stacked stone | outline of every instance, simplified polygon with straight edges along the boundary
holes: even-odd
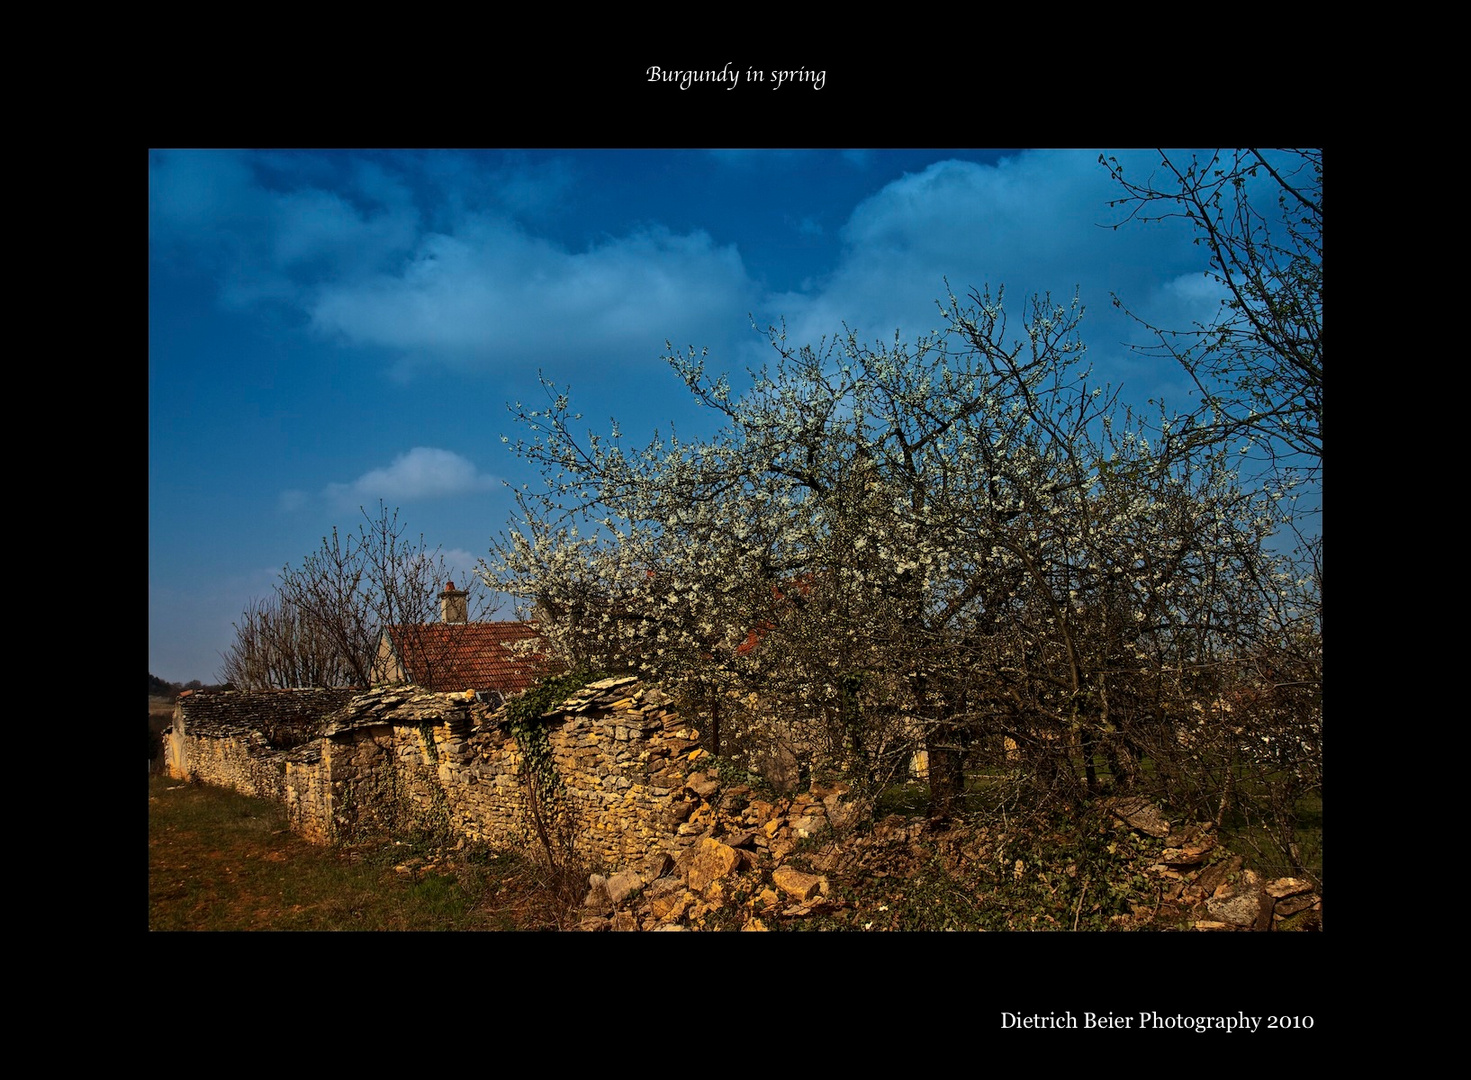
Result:
[[[583,860],[600,865],[618,866],[651,854],[673,850],[678,846],[669,829],[671,809],[682,790],[691,755],[698,753],[698,732],[683,723],[667,695],[630,677],[616,677],[589,684],[545,717],[555,765],[566,795],[566,812],[570,815]]]
[[[225,691],[185,691],[175,706],[173,729],[166,735],[169,771],[176,779],[192,779],[233,789],[252,796],[282,801],[286,798],[285,778],[289,763],[314,762],[320,754],[323,717],[350,699],[357,691],[338,689],[308,689],[253,692]]]
[[[836,784],[788,797],[760,798],[746,784],[723,785],[717,776],[696,770],[687,776],[674,809],[678,853],[658,852],[610,877],[592,875],[582,930],[662,930],[722,926],[761,931],[769,920],[795,920],[834,909],[826,877],[795,868],[786,861],[804,841],[852,819],[853,809],[844,801],[847,785]]]

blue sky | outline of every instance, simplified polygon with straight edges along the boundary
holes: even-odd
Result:
[[[671,423],[695,436],[705,421],[662,360],[666,346],[709,348],[711,366],[736,372],[766,360],[770,346],[750,327],[786,320],[790,342],[813,342],[848,325],[869,341],[936,330],[946,277],[955,291],[1003,286],[1018,326],[1025,296],[1046,290],[1065,300],[1077,289],[1086,308],[1083,331],[1096,372],[1136,404],[1160,395],[1185,405],[1186,389],[1175,369],[1127,350],[1148,337],[1111,305],[1113,293],[1159,325],[1184,327],[1215,307],[1202,250],[1178,224],[1109,226],[1123,215],[1106,204],[1118,194],[1097,157],[1107,151],[1144,176],[1159,162],[1153,151],[1090,150],[152,151],[149,158],[149,671],[171,681],[214,680],[235,621],[250,598],[267,596],[281,567],[310,553],[334,524],[351,530],[381,498],[465,576],[508,522],[514,504],[505,485],[533,479],[500,439],[513,431],[506,403],[539,396],[538,371],[571,389],[573,404],[603,431],[615,415],[633,444]]]

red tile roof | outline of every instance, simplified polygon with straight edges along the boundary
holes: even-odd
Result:
[[[392,626],[387,628],[394,649],[410,681],[436,692],[456,692],[468,689],[496,691],[507,696],[523,691],[545,672],[545,660],[538,649],[528,646],[513,648],[517,643],[538,640],[540,636],[534,624],[526,622],[484,622],[457,624],[436,623],[417,626]]]
[[[773,599],[777,604],[789,603],[794,600],[799,601],[811,596],[816,578],[810,571],[790,581],[789,592],[784,592],[779,585],[770,586]],[[769,632],[775,628],[775,623],[768,620],[762,620],[748,631],[747,637],[736,649],[736,655],[745,655],[754,651]]]

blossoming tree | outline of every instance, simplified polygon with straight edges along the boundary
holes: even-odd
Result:
[[[492,587],[535,604],[545,633],[570,661],[639,672],[680,690],[708,710],[717,751],[786,739],[796,755],[879,786],[918,749],[925,750],[933,814],[948,815],[963,795],[967,765],[990,764],[1021,772],[1034,792],[1079,799],[1100,786],[1095,761],[1101,757],[1120,786],[1135,780],[1140,753],[1171,743],[1182,696],[1201,693],[1202,676],[1252,633],[1260,614],[1246,581],[1272,570],[1262,542],[1272,527],[1267,509],[1242,491],[1223,456],[1174,439],[1168,417],[1146,426],[1093,379],[1079,334],[1082,306],[1034,297],[1018,330],[1010,329],[1000,291],[943,300],[944,331],[917,339],[868,345],[849,332],[813,346],[792,347],[779,327],[768,332],[775,357],[740,394],[693,349],[667,359],[696,402],[722,417],[718,434],[694,443],[669,435],[632,450],[615,424],[610,434],[579,433],[568,393],[548,382],[545,407],[511,409],[524,431],[515,450],[540,467],[546,485],[520,493],[518,521],[494,543],[484,571]],[[754,699],[760,706],[720,733],[732,701]]]

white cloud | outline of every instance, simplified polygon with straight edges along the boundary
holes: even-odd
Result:
[[[1177,304],[1179,309],[1175,316],[1176,320],[1187,320],[1191,324],[1213,322],[1221,313],[1221,302],[1229,297],[1229,293],[1225,286],[1214,277],[1201,272],[1179,276],[1165,283],[1161,289],[1163,302]],[[1165,321],[1169,315],[1158,315],[1156,321]]]
[[[442,498],[491,490],[500,483],[493,475],[479,473],[472,462],[451,451],[426,447],[416,447],[394,459],[387,467],[371,470],[350,483],[334,483],[327,486],[323,494],[329,501],[342,506],[361,504],[379,499],[398,501]]]
[[[221,299],[234,308],[284,302],[304,314],[312,331],[328,340],[388,352],[401,379],[434,364],[479,370],[547,368],[570,380],[595,372],[639,373],[658,367],[664,343],[705,345],[733,365],[755,358],[746,312],[763,324],[785,317],[791,340],[815,342],[847,325],[869,340],[916,336],[939,327],[938,300],[948,279],[957,292],[1004,284],[1014,320],[1033,291],[1049,291],[1062,302],[1081,286],[1089,343],[1124,341],[1133,330],[1109,324],[1111,291],[1137,310],[1177,311],[1187,297],[1161,289],[1160,281],[1202,269],[1198,247],[1160,242],[1174,223],[1105,228],[1123,215],[1106,204],[1121,193],[1091,151],[1022,151],[993,165],[947,159],[891,182],[854,207],[838,233],[843,247],[835,264],[794,291],[761,296],[738,249],[697,228],[680,234],[658,225],[578,244],[550,239],[527,222],[554,214],[578,183],[567,162],[510,159],[488,173],[469,155],[452,154],[366,158],[323,155],[156,154],[150,166],[150,228],[154,244],[187,243],[220,270]],[[806,152],[715,151],[715,159],[733,168],[785,169],[806,159]],[[789,223],[806,243],[834,230],[810,213]],[[1155,154],[1119,154],[1135,173],[1156,166]],[[844,152],[854,167],[872,166],[873,153]]]
[[[417,215],[411,206],[399,204],[375,213],[366,213],[338,194],[312,189],[277,196],[274,201],[273,265],[284,269],[316,263],[339,273],[351,273],[354,266],[373,266],[410,249],[417,233]]]
[[[836,265],[811,288],[766,297],[762,308],[772,316],[785,315],[790,341],[814,342],[849,325],[864,341],[892,340],[896,328],[906,341],[944,326],[936,302],[942,299],[946,280],[962,299],[973,289],[1004,287],[1013,333],[1020,333],[1025,307],[1034,293],[1051,293],[1054,302],[1067,303],[1076,287],[1088,312],[1082,329],[1092,355],[1099,359],[1106,350],[1117,359],[1133,328],[1110,305],[1113,291],[1139,305],[1158,295],[1160,275],[1182,274],[1200,265],[1199,249],[1191,249],[1187,237],[1160,236],[1173,226],[1106,228],[1121,215],[1106,205],[1120,194],[1092,151],[1026,151],[992,165],[956,160],[941,161],[891,182],[854,208],[840,232],[844,247]]]
[[[158,254],[180,248],[217,273],[220,303],[238,311],[274,302],[304,313],[312,330],[330,340],[397,353],[401,375],[434,363],[465,368],[648,364],[659,360],[665,340],[711,342],[741,333],[759,295],[734,245],[719,245],[702,229],[678,234],[658,224],[576,245],[546,239],[526,224],[553,213],[576,182],[571,166],[560,160],[532,163],[513,157],[501,168],[487,174],[464,154],[362,158],[346,156],[211,152],[155,153],[150,163],[150,238]]]
[[[412,259],[398,271],[323,287],[311,308],[312,327],[318,332],[355,344],[390,348],[416,361],[446,360],[462,365],[599,362],[657,359],[664,339],[705,340],[716,326],[737,320],[749,307],[753,289],[735,246],[719,247],[703,230],[681,235],[657,226],[575,252],[529,234],[506,218],[483,216],[462,222],[455,233],[425,236]]]
[[[787,312],[800,340],[831,333],[844,319],[867,336],[890,336],[897,327],[909,334],[931,330],[946,276],[957,290],[1004,283],[1013,296],[1035,290],[1071,291],[1086,260],[1087,245],[1098,240],[1090,215],[1101,215],[1107,176],[1075,155],[1035,154],[990,165],[952,160],[937,162],[920,173],[904,175],[856,207],[841,231],[844,249],[838,265],[800,313]]]

